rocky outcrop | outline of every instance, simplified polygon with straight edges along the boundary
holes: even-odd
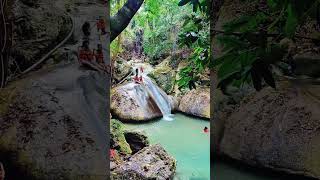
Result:
[[[111,112],[113,116],[123,121],[142,121],[151,120],[162,116],[161,112],[155,101],[148,93],[145,86],[131,82],[114,88],[111,93]]]
[[[244,99],[238,108],[224,120],[223,130],[220,138],[222,143],[213,145],[219,147],[221,153],[238,160],[256,166],[260,166],[291,173],[320,178],[320,147],[319,143],[320,135],[320,122],[319,85],[301,85],[284,81],[279,84],[279,90],[274,90],[270,88],[266,88]]]
[[[115,61],[114,67],[114,71],[113,78],[118,82],[120,82],[122,80],[132,72],[131,66],[130,66],[128,62],[123,59],[119,58],[119,59]]]
[[[107,162],[105,158],[107,150],[106,119],[106,102],[107,80],[99,73],[92,71],[85,71],[79,70],[77,65],[70,65],[68,66],[39,71],[31,76],[15,82],[5,89],[5,96],[9,95],[9,101],[1,106],[0,125],[0,153],[11,152],[8,156],[13,163],[17,165],[17,169],[27,169],[28,174],[35,179],[51,179],[54,174],[54,178],[69,179],[107,179]],[[3,92],[1,89],[1,96]]]
[[[175,83],[175,79],[176,73],[174,69],[170,66],[171,56],[169,56],[169,57],[156,66],[153,71],[148,74],[149,77],[153,78],[156,82],[167,94],[171,94],[173,92]]]
[[[131,180],[141,180],[156,179],[161,180],[172,179],[175,173],[176,167],[176,161],[170,156],[167,153],[161,146],[157,144],[158,145],[154,145],[146,147],[135,154],[127,161],[120,166],[115,169],[115,171],[111,172],[111,179],[114,180],[130,179]]]
[[[20,66],[20,68],[24,69],[35,63],[35,61],[41,58],[41,56],[50,50],[67,36],[72,26],[72,21],[61,9],[56,6],[54,1],[46,0],[15,0],[10,3],[12,8],[9,19],[13,22],[12,37],[13,35],[13,50],[12,48],[14,58]]]
[[[114,149],[124,154],[131,154],[132,152],[132,151],[129,144],[127,143],[126,138],[124,133],[124,129],[123,125],[120,121],[113,119],[111,119],[110,128],[110,148],[113,149]]]
[[[143,134],[137,132],[125,131],[124,134],[126,142],[128,143],[131,149],[133,154],[134,154],[139,151],[145,147],[149,146],[149,142],[147,136]]]
[[[181,102],[180,100],[179,111],[180,111],[184,113],[200,117],[205,118],[210,118],[210,89],[208,88],[200,88],[192,90],[182,97]]]

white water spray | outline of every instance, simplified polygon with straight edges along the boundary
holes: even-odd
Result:
[[[171,107],[170,102],[167,95],[156,85],[155,85],[149,77],[143,74],[142,76],[145,84],[146,88],[151,96],[152,96],[160,110],[163,115],[163,119],[167,121],[172,121],[173,119],[174,121],[173,116],[171,113]]]

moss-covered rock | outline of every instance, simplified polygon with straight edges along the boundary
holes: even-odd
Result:
[[[129,144],[127,142],[124,133],[124,129],[123,125],[120,121],[113,119],[111,119],[110,128],[110,147],[113,149],[115,149],[125,154],[131,154],[132,152],[132,151]]]
[[[175,82],[176,71],[170,66],[171,56],[169,56],[169,57],[156,66],[153,71],[148,74],[148,76],[155,80],[158,85],[168,94],[169,94],[173,93]]]

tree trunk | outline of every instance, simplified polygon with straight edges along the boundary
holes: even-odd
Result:
[[[110,26],[111,32],[111,36],[110,41],[112,42],[128,25],[135,14],[141,6],[143,2],[143,0],[128,0],[124,5],[117,13],[116,15],[111,17],[111,28]]]

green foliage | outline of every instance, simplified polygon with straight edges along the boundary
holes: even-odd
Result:
[[[211,65],[209,54],[210,48],[209,24],[208,3],[209,1],[203,0],[205,1],[193,0],[182,0],[179,2],[179,6],[183,6],[189,4],[193,6],[193,13],[184,17],[183,28],[179,34],[179,44],[181,47],[186,46],[189,48],[193,49],[193,53],[189,59],[189,63],[187,67],[181,69],[179,73],[180,78],[177,82],[180,89],[183,89],[189,87],[190,89],[190,85],[199,79],[198,74],[203,73],[205,69]]]
[[[219,57],[216,58],[212,64],[214,68],[218,68],[218,87],[220,87],[223,91],[227,85],[239,86],[244,83],[252,82],[256,90],[260,90],[263,86],[263,81],[270,86],[275,88],[275,83],[271,69],[271,65],[283,60],[287,53],[287,49],[279,46],[279,41],[284,38],[294,39],[296,30],[299,26],[305,20],[306,16],[312,16],[319,1],[313,0],[302,1],[286,0],[268,0],[265,8],[260,1],[255,1],[256,5],[256,13],[249,13],[241,16],[223,25],[223,34],[216,37],[217,41],[223,46],[223,54]],[[263,10],[260,9],[262,5]]]

